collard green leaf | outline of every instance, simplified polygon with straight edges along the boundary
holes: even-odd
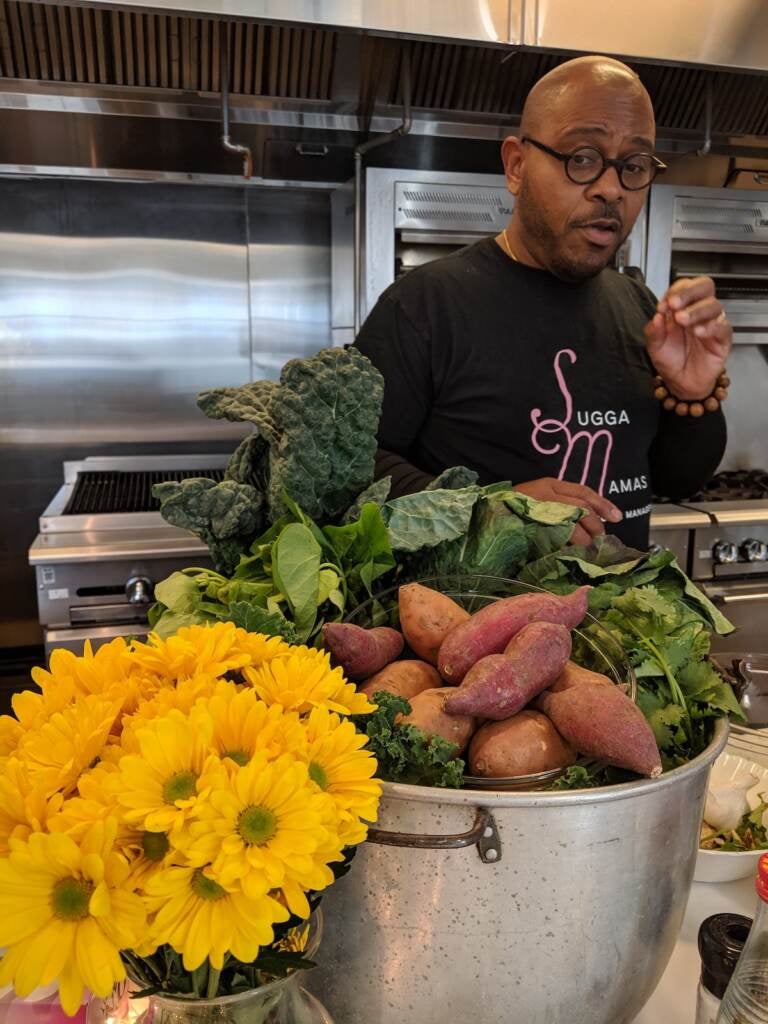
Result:
[[[305,639],[310,635],[316,619],[321,557],[321,549],[310,530],[302,524],[294,523],[285,527],[274,544],[272,555],[272,567],[274,580],[289,604],[299,637]]]
[[[276,518],[285,511],[284,493],[290,495],[312,519],[325,522],[339,519],[360,493],[372,482],[377,442],[376,438],[383,394],[383,379],[367,358],[355,348],[325,349],[310,358],[289,361],[282,370],[278,398],[272,406],[279,438],[271,457],[269,500],[271,515]]]
[[[587,511],[571,505],[548,501],[540,501],[513,490],[502,496],[512,511],[524,518],[540,524],[550,526],[566,524],[574,525]],[[502,497],[501,493],[496,497]]]
[[[464,571],[468,573],[504,577],[515,575],[518,569],[527,560],[528,542],[522,520],[510,511],[505,502],[484,496],[476,504],[470,529],[470,536],[462,559]]]
[[[734,631],[735,627],[719,610],[709,598],[682,572],[675,560],[671,565],[684,578],[684,592],[687,599],[697,607],[719,635],[727,635]]]
[[[394,552],[416,552],[463,536],[468,530],[474,507],[482,492],[480,488],[472,487],[458,490],[424,491],[390,500],[382,510],[383,518],[388,528],[391,546]]]

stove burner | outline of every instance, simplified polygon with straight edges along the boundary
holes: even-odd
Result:
[[[159,510],[160,504],[152,495],[152,486],[160,482],[200,477],[205,477],[219,481],[223,480],[224,469],[177,470],[159,471],[90,471],[79,473],[70,498],[62,514],[67,515],[148,512]]]
[[[749,500],[768,500],[768,471],[757,469],[755,470],[744,470],[724,471],[714,476],[700,491],[684,500],[697,502],[708,501]],[[662,502],[671,500],[664,498],[660,498]]]

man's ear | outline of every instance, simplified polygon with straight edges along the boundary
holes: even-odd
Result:
[[[519,138],[515,136],[509,136],[503,140],[501,148],[502,160],[507,187],[511,194],[516,196],[519,192],[522,185],[522,180],[524,160],[524,147]]]

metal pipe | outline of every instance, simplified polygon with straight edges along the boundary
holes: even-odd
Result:
[[[711,149],[712,141],[711,135],[712,131],[712,109],[713,101],[711,80],[707,80],[706,86],[705,103],[705,137],[703,145],[695,152],[699,157],[703,157],[709,154]]]
[[[401,124],[389,133],[378,135],[357,146],[354,151],[354,242],[353,246],[354,262],[354,334],[356,338],[361,326],[364,289],[362,252],[362,172],[364,155],[374,148],[388,143],[409,133],[412,125],[411,108],[411,70],[410,49],[408,45],[404,51],[402,65],[403,117]]]
[[[224,149],[229,152],[243,156],[243,173],[246,180],[251,179],[253,168],[253,162],[252,153],[249,147],[239,144],[232,143],[230,137],[229,114],[229,55],[231,36],[231,26],[227,24],[224,43],[221,48],[220,65],[220,85],[222,125],[221,142]]]

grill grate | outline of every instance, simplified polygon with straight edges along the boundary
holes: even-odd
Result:
[[[140,471],[89,471],[78,474],[72,494],[62,514],[73,515],[149,512],[159,510],[160,504],[152,495],[152,488],[155,483],[201,477],[221,481],[224,476],[224,469],[197,469],[192,470]]]

